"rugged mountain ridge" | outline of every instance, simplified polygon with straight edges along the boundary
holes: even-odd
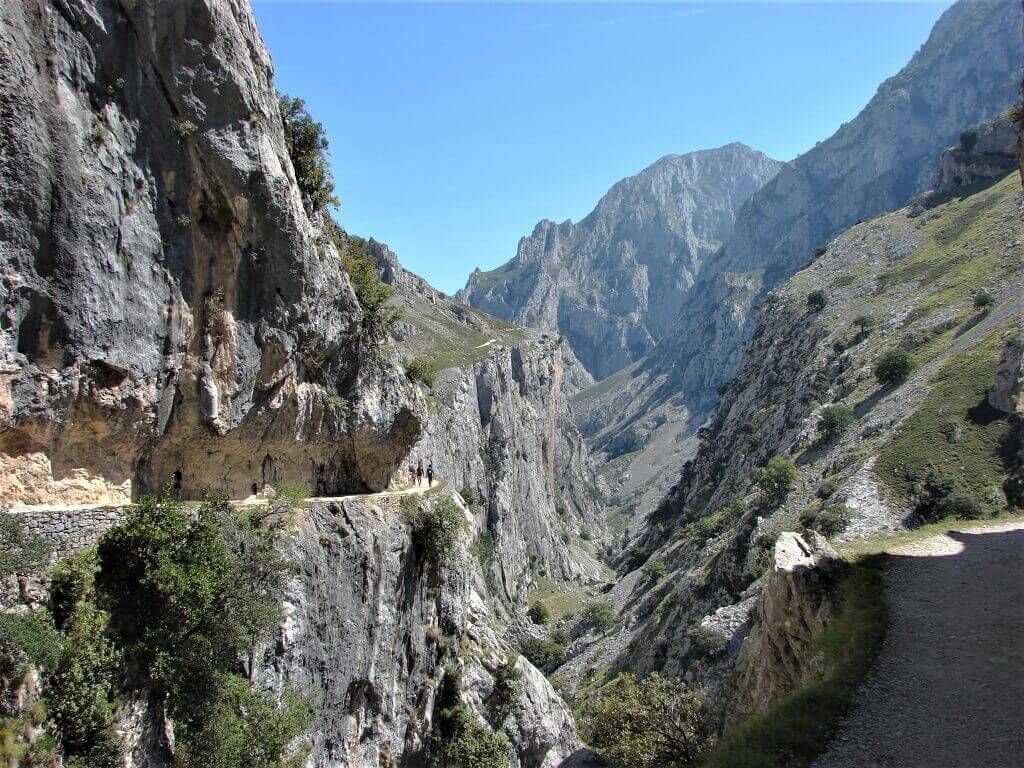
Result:
[[[664,157],[636,175],[617,182],[599,202],[592,213],[578,223],[541,221],[530,236],[521,239],[514,259],[490,273],[476,270],[455,298],[505,319],[560,331],[586,369],[599,380],[642,356],[667,332],[682,300],[704,263],[729,236],[738,208],[776,173],[781,164],[738,142],[720,148]]]
[[[1019,175],[1015,170],[1000,180],[980,182],[856,225],[829,243],[823,255],[770,293],[758,310],[735,377],[727,384],[713,418],[699,431],[699,449],[620,565],[625,574],[611,592],[621,618],[617,631],[584,645],[558,675],[571,687],[593,685],[594,670],[664,671],[710,687],[720,707],[763,706],[794,685],[809,659],[785,648],[809,648],[814,622],[798,619],[786,630],[769,621],[753,635],[736,689],[727,682],[752,625],[768,615],[828,615],[823,590],[795,602],[792,577],[785,575],[784,539],[792,551],[791,531],[807,529],[841,543],[899,531],[946,514],[982,517],[1020,508],[1020,342],[1024,309],[1020,267],[1024,254]],[[876,380],[875,367],[885,351],[907,351],[915,366],[906,378],[884,386]],[[773,458],[793,461],[793,477],[782,496],[769,494],[757,478]],[[646,580],[639,567],[646,562],[662,563],[664,576]],[[849,421],[834,429],[826,424],[835,408],[847,409]],[[776,650],[770,654],[755,650],[766,642]]]
[[[939,152],[954,143],[964,128],[994,117],[1018,100],[1022,57],[1020,4],[1006,0],[960,1],[945,12],[922,47],[902,71],[885,82],[861,112],[829,138],[786,165],[738,211],[734,233],[705,266],[684,299],[673,326],[656,347],[632,367],[580,394],[576,403],[584,421],[598,427],[600,413],[616,416],[591,438],[592,446],[610,459],[628,453],[605,473],[619,478],[610,485],[623,488],[618,507],[645,514],[658,499],[629,481],[633,477],[652,477],[664,488],[693,450],[691,437],[718,400],[717,389],[735,373],[740,351],[752,328],[753,310],[771,289],[812,259],[816,250],[849,225],[903,205],[931,185]]]

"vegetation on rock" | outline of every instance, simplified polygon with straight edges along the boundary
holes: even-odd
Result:
[[[884,386],[892,386],[904,381],[915,368],[915,362],[911,354],[905,350],[898,348],[888,350],[882,354],[875,365],[874,372],[877,381]]]
[[[296,180],[308,210],[314,213],[321,211],[328,205],[338,205],[339,201],[334,195],[334,185],[327,153],[329,146],[325,131],[321,123],[314,120],[307,110],[304,101],[299,98],[292,98],[284,94],[278,94],[280,110],[286,145],[296,176]]]
[[[654,673],[640,680],[630,674],[620,675],[591,695],[584,709],[584,730],[587,741],[600,754],[622,768],[688,768],[698,765],[714,742],[714,732],[706,712],[702,695],[682,682]]]

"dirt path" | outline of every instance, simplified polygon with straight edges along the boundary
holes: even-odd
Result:
[[[949,534],[903,546],[886,561],[884,577],[890,609],[891,626],[874,669],[858,694],[854,710],[840,726],[840,732],[815,768],[1015,768],[1024,764],[1024,626],[1024,524],[1017,523]]]

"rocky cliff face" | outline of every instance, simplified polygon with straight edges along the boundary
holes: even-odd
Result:
[[[649,511],[652,498],[630,484],[628,475],[673,476],[691,453],[686,441],[715,406],[718,388],[735,374],[741,348],[752,329],[753,310],[770,290],[808,262],[836,234],[859,221],[899,207],[931,186],[939,153],[956,142],[963,128],[997,116],[1018,99],[1022,56],[1020,4],[1009,0],[958,2],[940,18],[927,41],[900,73],[883,83],[867,107],[832,136],[785,166],[738,211],[733,234],[706,264],[685,297],[672,329],[644,358],[622,374],[581,394],[578,407],[583,414],[616,414],[591,441],[596,450],[608,456],[636,453],[614,467],[613,489],[624,488],[619,508]],[[688,423],[686,434],[667,434],[661,425]],[[667,441],[678,451],[645,451],[646,446]]]
[[[454,489],[463,490],[486,518],[485,535],[495,546],[493,563],[487,565],[502,601],[521,604],[537,576],[587,583],[604,578],[597,551],[605,537],[601,485],[571,410],[564,364],[564,343],[558,335],[513,326],[453,301],[401,267],[388,248],[374,243],[384,280],[396,289],[394,302],[405,314],[396,328],[396,343],[407,361],[416,360],[437,371],[424,386],[431,409],[422,437],[411,452],[411,460],[433,460],[441,479]]]
[[[1017,167],[1016,145],[1018,129],[1008,112],[991,121],[982,123],[961,132],[957,144],[943,152],[932,187],[934,193],[941,194],[1003,176],[1009,171]]]
[[[489,706],[497,669],[515,653],[504,636],[495,629],[501,619],[492,606],[486,579],[469,548],[486,524],[486,518],[465,508],[453,491],[438,491],[458,503],[467,525],[450,567],[438,568],[418,552],[401,517],[398,497],[355,499],[312,505],[293,541],[292,558],[302,566],[286,606],[286,620],[263,660],[261,679],[269,686],[290,683],[313,696],[318,710],[309,738],[311,764],[318,767],[412,765],[427,759],[439,710],[453,703],[441,701],[440,692],[447,676],[460,676],[460,696],[487,726],[507,733],[515,751],[516,765],[526,768],[552,768],[580,746],[571,714],[545,678],[522,658],[515,663],[521,679],[507,716],[494,717]]]
[[[668,156],[638,174],[614,185],[589,216],[578,223],[541,221],[530,236],[521,239],[515,259],[492,272],[475,271],[457,299],[516,323],[560,330],[586,369],[596,378],[603,378],[642,356],[667,332],[683,298],[705,261],[731,234],[736,212],[745,201],[777,172],[780,163],[736,142],[718,149]]]
[[[246,2],[196,1],[158,7],[154,4],[34,0],[12,6],[0,38],[0,80],[4,149],[0,164],[0,258],[3,262],[0,403],[0,494],[29,503],[117,501],[172,480],[185,496],[218,489],[242,497],[267,483],[291,480],[322,494],[384,487],[395,464],[418,438],[425,413],[393,356],[378,354],[362,326],[359,306],[334,249],[303,205],[285,145],[269,59]]]

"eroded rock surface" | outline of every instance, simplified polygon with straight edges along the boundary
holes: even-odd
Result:
[[[0,296],[3,318],[0,334],[0,494],[29,503],[118,501],[171,480],[186,497],[217,489],[238,497],[279,480],[302,483],[313,492],[333,493],[385,486],[395,465],[419,436],[424,412],[392,355],[378,353],[362,326],[359,305],[318,217],[306,211],[287,152],[269,59],[247,3],[231,0],[199,0],[170,4],[32,0],[11,5],[0,33],[0,101],[5,142],[0,164]]]

